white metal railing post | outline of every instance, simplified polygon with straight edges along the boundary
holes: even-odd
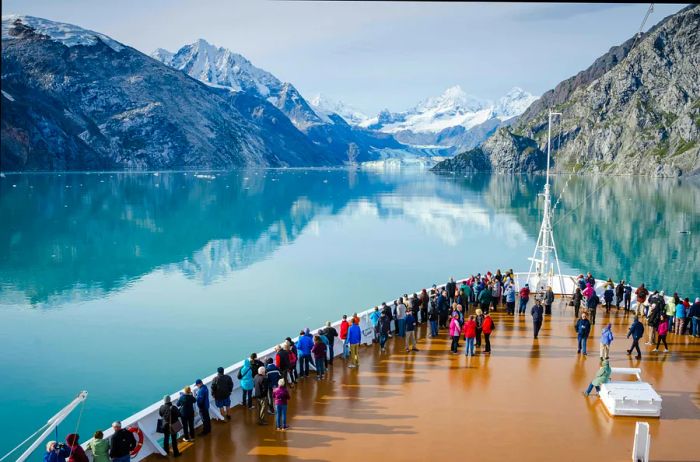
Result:
[[[649,462],[650,441],[649,424],[646,422],[636,422],[634,441],[632,459],[635,462]]]

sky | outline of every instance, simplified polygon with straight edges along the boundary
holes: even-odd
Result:
[[[119,0],[3,0],[3,14],[26,14],[74,24],[103,33],[146,54],[160,47],[173,51],[200,38],[242,54],[256,65],[293,84],[308,98],[320,93],[335,100],[341,100],[371,115],[385,108],[395,111],[408,109],[423,99],[441,94],[448,87],[459,84],[468,94],[495,101],[515,85],[538,95],[587,67],[599,56],[637,33],[649,4],[538,4],[514,3],[346,2],[235,0]],[[684,5],[656,4],[645,29],[681,9]]]

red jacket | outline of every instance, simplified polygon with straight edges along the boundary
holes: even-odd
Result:
[[[349,324],[347,320],[343,320],[340,325],[340,331],[339,335],[340,339],[344,340],[346,339],[349,326]]]
[[[529,288],[525,287],[524,287],[519,291],[520,298],[527,298],[529,299],[530,292]]]
[[[466,321],[463,328],[463,332],[465,336],[465,338],[475,338],[476,336],[476,322],[473,320],[470,320]]]
[[[483,321],[482,330],[484,334],[489,334],[493,331],[494,327],[493,319],[489,316],[485,316]]]

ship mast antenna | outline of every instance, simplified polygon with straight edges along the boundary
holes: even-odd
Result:
[[[551,202],[550,171],[551,149],[551,129],[553,116],[561,116],[561,113],[553,112],[550,108],[548,119],[548,134],[546,179],[543,196],[544,198],[544,205],[543,216],[536,246],[533,255],[528,273],[527,282],[532,287],[534,282],[537,292],[544,292],[548,286],[554,287],[555,275],[554,271],[556,265],[556,277],[559,283],[559,293],[564,294],[565,288],[553,234],[551,218],[552,211]]]

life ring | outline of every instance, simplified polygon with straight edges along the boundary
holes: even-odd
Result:
[[[144,441],[144,435],[141,429],[136,426],[128,427],[127,430],[135,435],[136,439],[137,439],[137,443],[134,449],[130,452],[130,456],[133,457],[137,455],[140,451],[143,445]]]

